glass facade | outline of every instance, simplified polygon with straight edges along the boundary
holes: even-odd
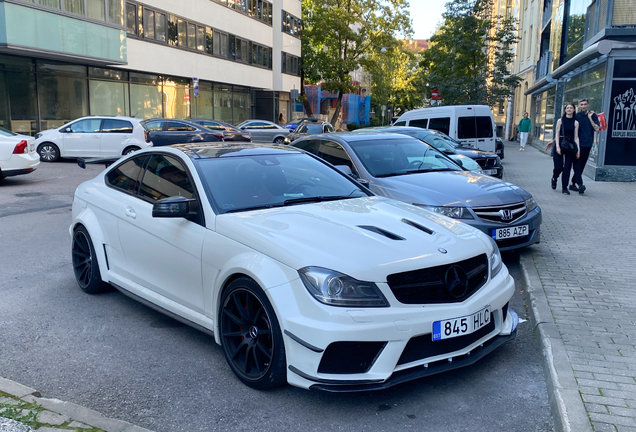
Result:
[[[555,119],[556,88],[555,87],[537,96],[535,102],[535,117],[533,133],[533,140],[544,146],[546,144],[553,139],[553,131]]]
[[[250,88],[203,81],[199,82],[199,97],[193,102],[192,84],[190,78],[172,77],[40,60],[0,54],[0,126],[18,133],[32,135],[41,130],[56,128],[77,118],[88,115],[108,115],[133,116],[139,118],[170,118],[187,119],[195,116],[193,104],[196,103],[196,117],[221,120],[231,123],[236,123],[251,118],[252,97]]]
[[[566,53],[566,57],[564,62],[572,58],[583,50],[584,40],[585,42],[586,20],[588,9],[593,0],[570,0],[568,17],[567,20]]]
[[[601,112],[605,87],[606,71],[606,63],[571,78],[565,85],[564,101],[577,104],[579,100],[585,98],[589,100],[589,109],[597,112]]]

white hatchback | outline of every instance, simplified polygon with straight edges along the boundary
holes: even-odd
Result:
[[[40,159],[36,151],[36,147],[34,138],[29,136],[20,135],[0,127],[0,179],[7,177],[30,173],[37,169],[40,163]]]
[[[35,135],[37,150],[41,160],[47,162],[54,162],[60,158],[99,157],[109,157],[128,154],[140,149],[152,146],[144,129],[140,124],[143,119],[128,117],[89,116],[78,119],[59,128],[42,131]]]
[[[262,390],[287,382],[298,387],[337,392],[387,388],[395,384],[472,364],[515,336],[518,317],[508,306],[515,287],[494,241],[479,230],[457,221],[399,201],[377,196],[324,161],[289,146],[266,147],[250,144],[209,143],[179,145],[142,150],[120,160],[95,178],[80,185],[74,195],[71,230],[73,270],[81,290],[95,294],[109,284],[145,304],[214,335],[232,371],[245,384]]]

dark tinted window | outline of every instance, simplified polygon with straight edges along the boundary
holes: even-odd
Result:
[[[323,132],[323,125],[321,124],[307,124],[300,133],[319,134]]]
[[[194,194],[194,189],[182,164],[174,158],[160,155],[152,155],[150,161],[144,174],[139,195],[152,200],[158,200],[169,197],[176,196],[183,196],[187,198],[192,198]]]
[[[122,120],[108,119],[104,119],[102,126],[102,133],[127,133],[129,134],[133,132],[133,126],[131,122]]]
[[[479,138],[493,138],[493,126],[491,117],[487,116],[479,116],[475,118],[476,122],[476,128],[477,132],[476,137]]]
[[[197,123],[201,124],[208,129],[213,130],[217,130],[222,131],[226,129],[225,127],[215,122],[203,121],[204,122],[199,122]]]
[[[243,127],[246,129],[264,129],[271,125],[264,122],[252,122],[247,124]]]
[[[167,122],[166,130],[169,131],[195,131],[196,129],[195,127],[184,123],[176,122]]]
[[[403,121],[398,121],[394,123],[394,126],[405,126],[406,122],[407,121],[401,120]]]
[[[353,169],[353,164],[350,158],[345,151],[341,145],[335,142],[329,141],[321,141],[318,147],[318,151],[317,155],[326,161],[330,163],[335,166],[340,165],[346,165]]]
[[[136,194],[139,187],[139,178],[144,164],[148,156],[144,155],[132,159],[126,162],[112,170],[106,175],[106,181],[108,185],[131,194]]]
[[[304,140],[306,141],[295,142],[294,141],[293,146],[304,150],[314,154],[317,154],[315,147],[317,141],[313,140]]]
[[[428,119],[414,119],[409,121],[409,126],[424,128],[427,128],[428,124]],[[398,126],[401,124],[396,123],[396,126]],[[401,121],[402,125],[405,123]]]
[[[458,117],[457,131],[457,135],[458,139],[472,139],[477,137],[476,131],[475,116],[470,116],[468,117]]]
[[[431,129],[437,130],[446,134],[450,133],[449,132],[450,126],[450,119],[451,118],[448,117],[444,118],[431,118],[429,123],[428,128]]]

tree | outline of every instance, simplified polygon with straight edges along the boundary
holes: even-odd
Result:
[[[446,5],[447,9],[443,15],[444,21],[429,41],[429,49],[425,51],[421,65],[426,76],[426,80],[430,87],[439,89],[446,104],[450,105],[467,104],[486,104],[494,107],[501,98],[510,95],[520,80],[517,76],[509,74],[508,68],[514,58],[511,49],[517,40],[515,30],[515,19],[492,15],[492,0],[454,0]]]
[[[422,106],[424,94],[424,84],[419,66],[419,60],[420,54],[414,52],[408,48],[406,41],[396,40],[391,46],[380,49],[369,56],[363,64],[365,70],[371,73],[371,104],[377,112],[382,105],[390,106],[394,115],[401,111],[408,110]]]
[[[350,73],[358,69],[362,63],[369,63],[369,56],[380,47],[390,45],[395,39],[396,34],[408,35],[411,31],[407,0],[302,0],[303,16],[303,55],[302,62],[305,78],[309,82],[323,81],[322,88],[338,95],[335,111],[331,121],[334,125],[341,109],[343,95],[354,90]]]

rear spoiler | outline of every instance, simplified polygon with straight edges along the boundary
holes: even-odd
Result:
[[[116,157],[96,158],[78,158],[77,163],[80,168],[85,169],[87,164],[104,164],[106,168],[121,158],[121,156],[114,156]]]

